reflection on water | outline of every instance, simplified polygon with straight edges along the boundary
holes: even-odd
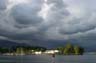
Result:
[[[59,56],[59,55],[54,58],[51,56],[46,55],[48,56],[45,55],[33,55],[31,56],[0,56],[0,63],[96,63],[96,55],[91,55],[77,56]]]

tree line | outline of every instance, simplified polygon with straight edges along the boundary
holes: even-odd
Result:
[[[76,45],[75,46],[69,43],[64,47],[59,47],[56,49],[60,51],[59,54],[70,55],[83,55],[84,51],[84,48],[81,47]]]
[[[0,47],[0,52],[1,54],[6,53],[21,53],[22,52],[27,53],[33,50],[36,51],[43,51],[41,52],[46,51],[46,48],[45,47],[33,46],[15,46],[13,47],[8,47],[10,48],[4,47]]]
[[[0,47],[0,52],[1,54],[6,53],[18,53],[18,54],[23,52],[24,53],[29,54],[36,51],[40,51],[43,52],[47,50],[48,49],[44,47],[34,46],[17,46],[15,47],[16,46],[8,48],[6,47]],[[69,43],[65,46],[62,46],[61,48],[61,46],[54,49],[59,50],[59,53],[56,54],[70,55],[83,55],[84,51],[84,48],[81,47],[76,45],[73,45]],[[32,50],[33,50],[33,51],[32,52]]]

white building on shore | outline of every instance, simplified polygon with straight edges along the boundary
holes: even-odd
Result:
[[[43,53],[46,54],[54,54],[59,53],[59,50],[47,50]]]
[[[31,54],[34,54],[38,55],[45,54],[55,54],[59,52],[59,50],[47,50],[44,52],[40,51],[36,51]]]

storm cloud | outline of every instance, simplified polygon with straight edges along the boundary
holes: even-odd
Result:
[[[0,39],[3,39],[15,41],[21,42],[20,41],[33,44],[37,43],[42,45],[44,43],[48,44],[49,42],[50,44],[52,43],[47,41],[53,41],[53,42],[57,40],[58,43],[60,39],[61,40],[75,40],[77,41],[72,43],[78,43],[82,45],[82,44],[86,45],[85,42],[87,43],[89,42],[88,40],[92,41],[92,44],[95,44],[96,30],[96,13],[95,3],[93,3],[93,5],[90,4],[96,0],[91,0],[91,3],[90,0],[56,0],[0,0]]]

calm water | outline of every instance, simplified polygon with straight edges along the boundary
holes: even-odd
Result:
[[[41,55],[33,55],[29,56],[0,56],[0,63],[96,63],[96,55],[90,55],[76,56],[59,56],[59,55],[55,57],[55,58],[54,60],[51,56]]]

